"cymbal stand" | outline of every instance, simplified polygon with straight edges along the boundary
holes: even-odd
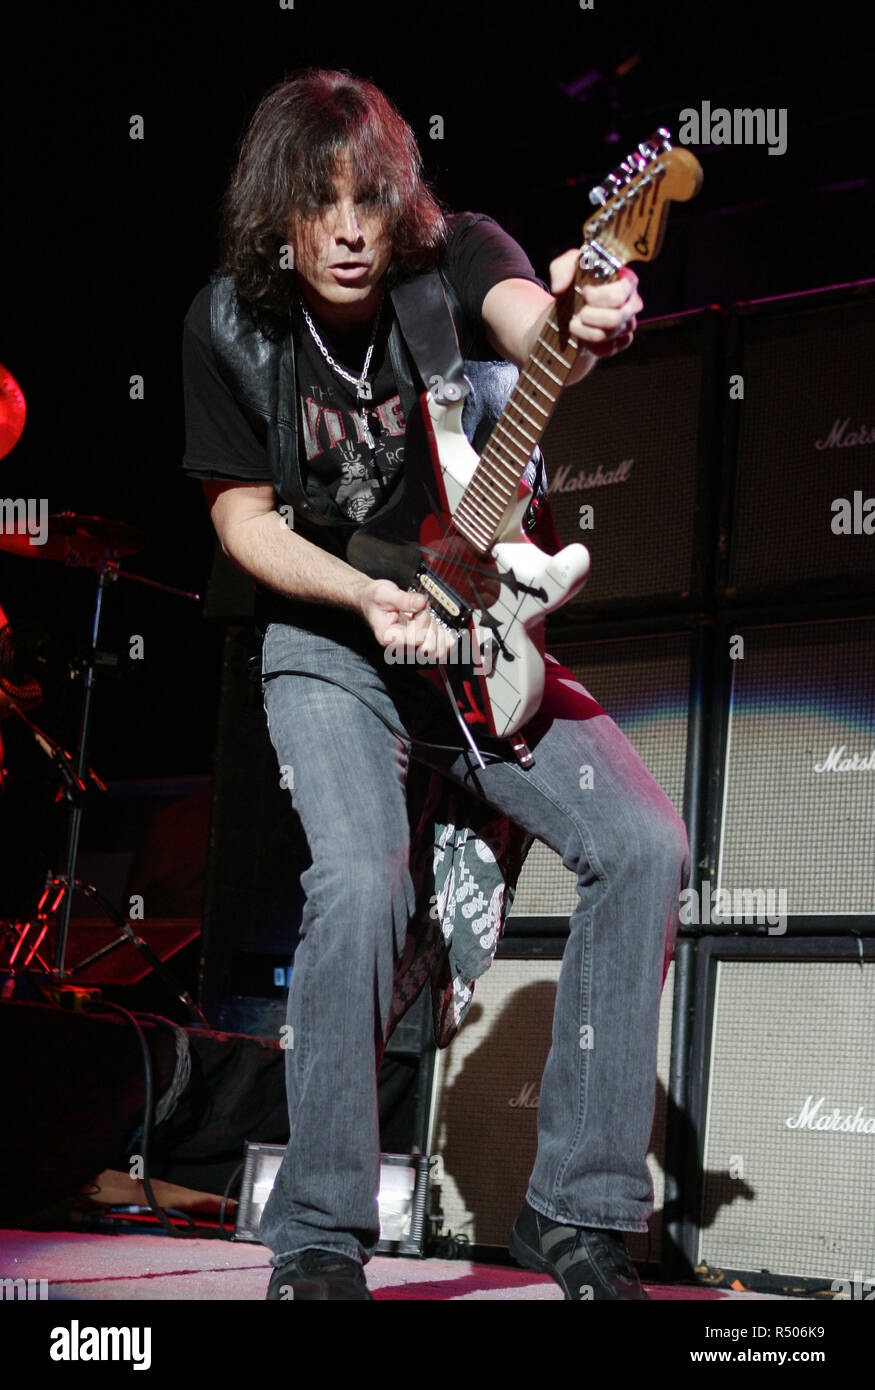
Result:
[[[68,784],[64,793],[68,804],[63,873],[58,875],[49,874],[44,893],[37,910],[38,921],[53,888],[59,890],[52,900],[48,916],[57,912],[57,927],[52,974],[61,982],[69,980],[72,973],[66,969],[66,952],[74,890],[94,899],[119,928],[121,936],[77,966],[77,971],[128,940],[141,952],[155,972],[181,1001],[205,1024],[206,1020],[198,1007],[144,940],[135,933],[127,921],[93,885],[82,883],[76,876],[84,798]],[[200,595],[121,570],[117,562],[108,555],[83,560],[72,551],[67,560],[67,564],[86,565],[97,570],[98,579],[87,664],[84,671],[84,690],[75,763],[76,776],[80,789],[87,780],[97,780],[87,766],[98,661],[98,648],[105,592],[109,584],[121,578],[195,601],[200,601]]]

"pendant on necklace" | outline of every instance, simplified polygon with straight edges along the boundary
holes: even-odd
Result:
[[[359,401],[368,400],[372,400],[372,388],[368,381],[362,379],[357,382],[357,396]]]
[[[367,412],[362,411],[361,416],[362,426],[365,442],[372,452],[375,452],[376,447],[374,439],[369,427]]]

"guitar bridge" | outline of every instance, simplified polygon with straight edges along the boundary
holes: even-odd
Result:
[[[462,627],[470,616],[470,610],[458,594],[444,581],[435,577],[425,565],[421,565],[416,575],[417,582],[421,591],[428,595],[431,606],[437,617],[449,627],[458,629]]]

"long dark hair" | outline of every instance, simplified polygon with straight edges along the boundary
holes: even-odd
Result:
[[[424,179],[420,154],[413,131],[387,97],[373,85],[344,71],[308,69],[293,74],[264,95],[243,137],[236,167],[224,199],[222,226],[222,271],[234,277],[238,298],[259,317],[275,324],[287,318],[291,279],[279,256],[293,218],[313,218],[327,192],[331,197],[332,181],[340,156],[347,156],[355,182],[369,188],[387,213],[394,256],[386,278],[392,281],[435,263],[447,233],[443,212]]]

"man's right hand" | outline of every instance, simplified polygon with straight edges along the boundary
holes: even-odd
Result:
[[[372,579],[294,532],[276,509],[276,497],[272,484],[245,484],[205,480],[204,489],[222,549],[234,563],[263,584],[288,597],[337,605],[361,613],[382,647],[407,647],[413,660],[445,661],[457,637],[434,621],[424,593],[402,589],[389,579]]]
[[[443,662],[457,640],[453,633],[436,623],[427,605],[427,596],[420,592],[402,589],[389,579],[364,580],[359,596],[359,609],[382,647],[403,646],[409,648],[413,660],[418,652],[420,660]]]

